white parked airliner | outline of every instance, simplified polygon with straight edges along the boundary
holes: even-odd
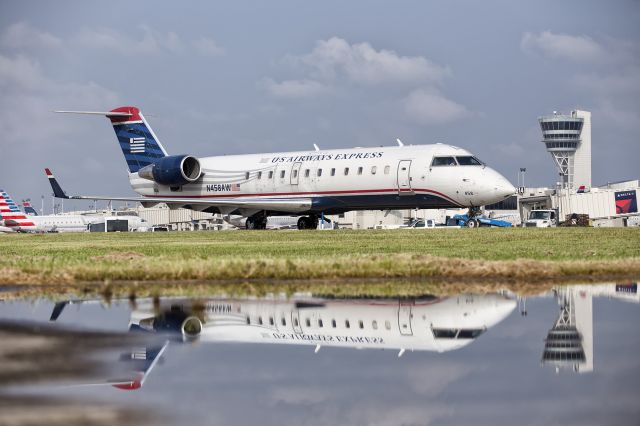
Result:
[[[172,208],[184,208],[228,215],[234,213],[248,217],[246,227],[250,229],[265,229],[267,217],[275,215],[299,215],[298,227],[302,229],[316,228],[319,216],[355,210],[469,207],[472,212],[481,206],[500,201],[514,194],[516,189],[508,180],[463,149],[443,144],[323,150],[195,158],[191,155],[168,155],[138,108],[126,106],[108,112],[62,111],[56,112],[104,115],[110,119],[129,168],[129,179],[132,187],[141,197],[67,196],[57,190],[55,196],[82,199],[106,199],[141,202],[145,207],[165,202]]]
[[[146,230],[148,223],[137,216],[127,215],[121,215],[117,216],[105,215],[65,214],[43,215],[44,216],[23,213],[11,198],[8,193],[0,189],[0,233],[6,233],[23,232],[34,233],[57,232],[61,233],[74,232],[87,232],[89,225],[101,222],[105,222],[106,219],[113,218],[123,220],[127,220],[129,230]],[[51,179],[54,176],[47,170]]]

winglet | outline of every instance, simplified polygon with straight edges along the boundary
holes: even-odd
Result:
[[[64,192],[51,171],[50,170],[49,168],[45,168],[45,172],[48,178],[50,184],[54,193],[54,196],[57,198],[69,199],[70,197],[65,194],[67,193]]]

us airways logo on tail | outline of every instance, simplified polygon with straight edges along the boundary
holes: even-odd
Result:
[[[145,138],[143,137],[136,137],[132,138],[129,138],[130,152],[133,153],[144,153],[145,151]]]

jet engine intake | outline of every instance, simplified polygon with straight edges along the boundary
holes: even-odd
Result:
[[[193,339],[197,338],[200,334],[202,330],[203,326],[202,321],[196,316],[188,316],[182,323],[181,327],[181,331],[184,337],[188,339]]]
[[[156,182],[163,185],[176,186],[194,182],[199,179],[202,173],[199,160],[195,157],[188,155],[176,155],[164,157],[153,163],[142,168],[138,171],[138,175],[142,178]]]

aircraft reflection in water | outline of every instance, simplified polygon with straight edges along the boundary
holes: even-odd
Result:
[[[559,317],[547,335],[542,356],[542,364],[554,366],[557,372],[562,368],[570,368],[574,371],[582,373],[594,371],[593,354],[594,347],[592,297],[616,299],[640,304],[640,297],[637,283],[624,284],[580,285],[557,287],[553,292],[560,307]]]
[[[227,299],[182,299],[156,300],[146,299],[137,301],[130,317],[129,332],[159,336],[159,343],[127,352],[120,357],[120,367],[127,366],[130,376],[124,379],[110,380],[106,383],[121,389],[139,389],[171,342],[178,342],[198,340],[204,342],[233,342],[302,345],[314,346],[316,353],[322,346],[352,348],[398,349],[400,357],[406,350],[446,352],[466,346],[488,329],[506,318],[516,308],[516,301],[500,294],[474,295],[469,294],[443,298],[427,297],[412,300],[366,299],[331,299],[305,298],[290,300],[282,298],[241,300]],[[65,307],[70,304],[97,303],[96,302],[63,302],[56,304],[49,320],[55,321],[64,314]]]
[[[213,299],[193,303],[189,301],[168,301],[156,309],[151,302],[140,304],[132,313],[132,327],[152,332],[176,332],[186,338],[209,342],[223,341],[253,343],[314,345],[318,350],[321,346],[396,349],[402,354],[405,350],[418,350],[443,352],[466,346],[489,328],[506,318],[516,308],[516,302],[502,295],[491,295],[462,295],[454,297],[440,298],[431,297],[413,300],[335,300],[309,299],[296,301],[278,300],[231,300]]]

